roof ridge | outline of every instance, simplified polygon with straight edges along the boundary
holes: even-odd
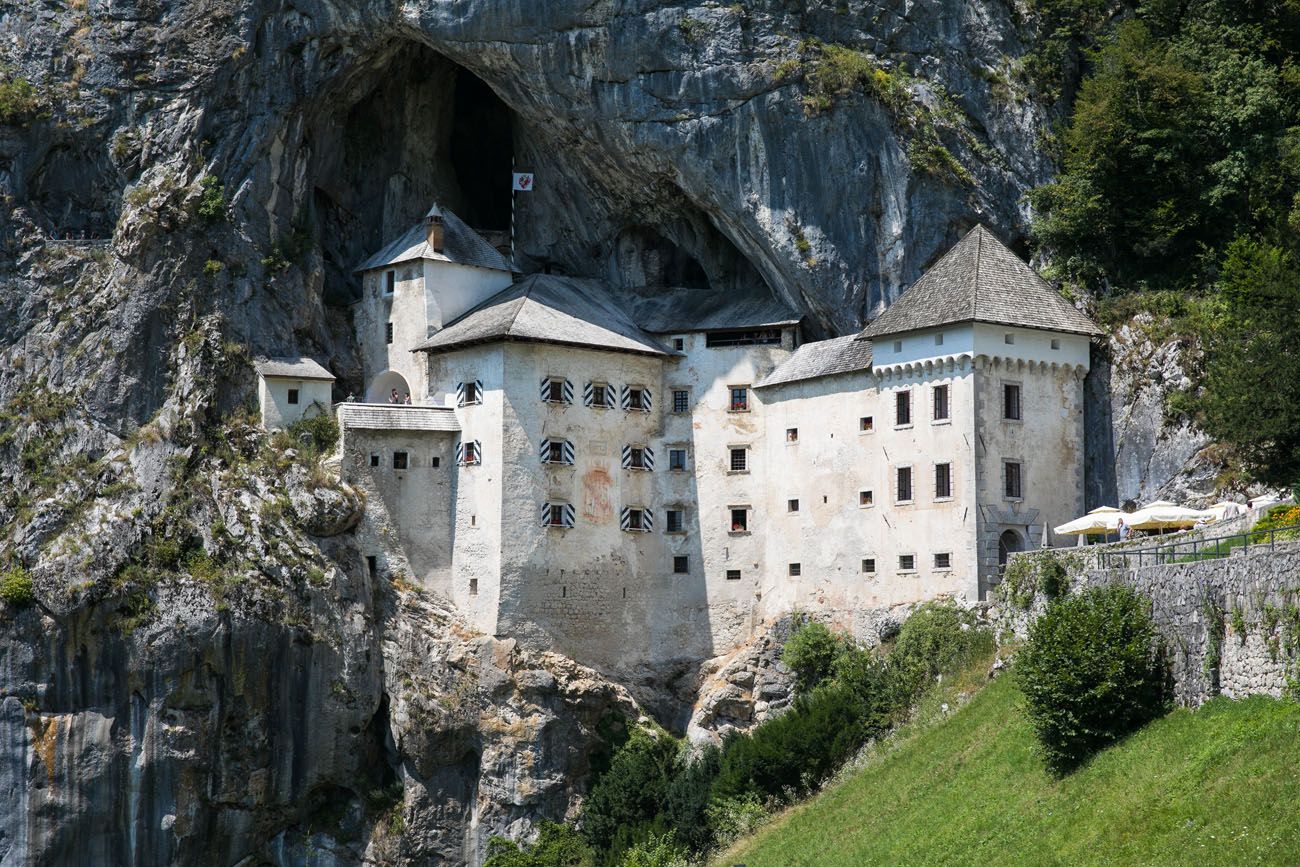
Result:
[[[976,242],[975,260],[971,286],[970,310],[972,319],[978,319],[978,301],[980,294],[980,269],[982,257],[982,242],[985,230],[983,224],[978,223],[975,230]]]

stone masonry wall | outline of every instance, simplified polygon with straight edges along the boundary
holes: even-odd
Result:
[[[1237,699],[1254,693],[1280,697],[1297,674],[1300,635],[1300,541],[1286,541],[1271,549],[1262,546],[1221,559],[1133,568],[1094,568],[1081,559],[1062,558],[1070,572],[1070,591],[1118,582],[1129,585],[1151,600],[1154,620],[1166,641],[1176,697],[1181,705],[1195,706],[1220,693]],[[1010,627],[1023,626],[1024,612],[1005,604],[1001,620]],[[1031,614],[1040,613],[1045,604],[1040,595],[1028,606]]]

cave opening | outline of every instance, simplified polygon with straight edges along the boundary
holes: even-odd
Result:
[[[699,260],[655,229],[647,227],[632,227],[623,231],[618,237],[615,247],[614,266],[619,284],[629,287],[687,287],[705,289],[713,288],[708,274]]]
[[[470,226],[485,230],[507,230],[510,225],[511,205],[510,201],[513,152],[513,124],[511,111],[485,82],[462,67],[456,71],[454,93],[453,120],[450,142],[450,158],[460,190],[460,215]]]

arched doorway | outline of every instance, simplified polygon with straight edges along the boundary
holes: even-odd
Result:
[[[391,403],[392,393],[395,389],[399,400],[405,401],[406,396],[410,394],[410,388],[403,376],[391,370],[385,370],[376,376],[372,381],[366,392],[365,400],[369,403]]]
[[[1010,554],[1024,550],[1024,542],[1022,536],[1014,530],[1005,530],[999,538],[998,547],[998,556],[999,572],[1004,571],[1009,560]]]

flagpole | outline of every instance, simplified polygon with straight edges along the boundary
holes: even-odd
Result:
[[[516,166],[514,155],[512,153],[511,205],[510,240],[511,262],[512,267],[517,268],[517,264],[515,242],[515,232],[517,191],[515,189],[514,175]]]

